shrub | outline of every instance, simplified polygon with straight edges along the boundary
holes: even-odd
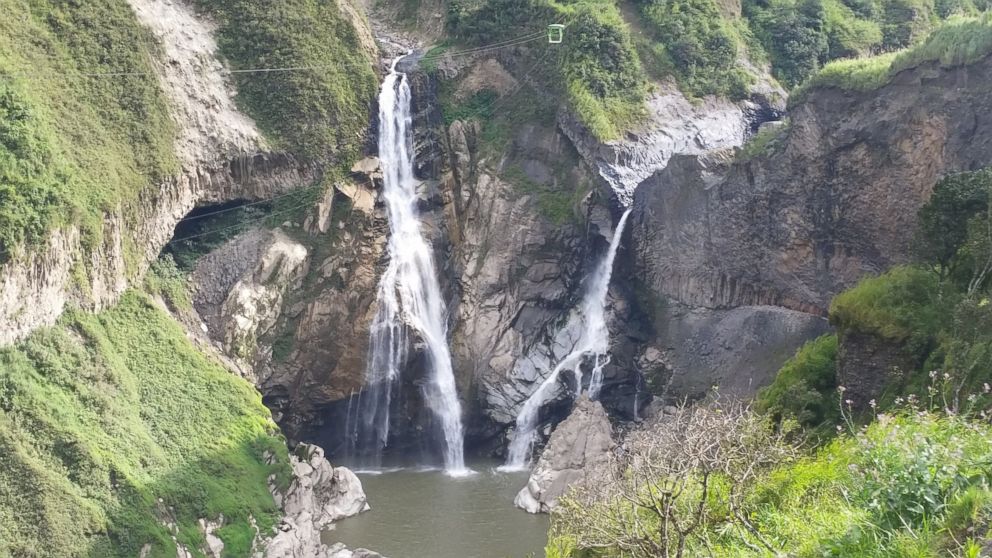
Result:
[[[783,83],[791,87],[801,82],[814,72],[826,58],[829,46],[824,27],[825,14],[822,5],[816,0],[774,0],[766,4],[755,2],[745,3],[745,12],[753,27],[756,35],[770,56],[774,75]]]
[[[171,305],[177,309],[182,310],[192,309],[192,299],[187,275],[179,267],[171,254],[165,254],[152,264],[144,279],[145,287],[149,293],[161,296]]]
[[[953,307],[953,301],[940,300],[936,275],[915,267],[903,266],[894,268],[881,276],[864,279],[857,286],[842,293],[833,300],[830,309],[830,323],[841,329],[850,329],[896,342],[906,342],[917,355],[929,344],[947,320],[946,307]]]
[[[559,4],[545,0],[489,0],[472,8],[457,3],[449,9],[448,21],[451,33],[469,44],[483,44],[505,39],[508,34],[519,36],[538,29],[542,31],[549,21],[563,21],[567,23],[566,36],[567,48],[557,48],[537,54],[529,52],[535,70],[524,77],[541,81],[543,87],[566,98],[569,107],[599,140],[615,139],[643,114],[643,100],[646,89],[642,70],[627,28],[615,4],[599,0],[585,0],[568,4]]]
[[[794,420],[807,429],[818,429],[821,435],[832,435],[833,427],[840,422],[839,410],[836,393],[836,369],[837,335],[829,334],[808,342],[779,370],[773,383],[759,392],[756,401],[756,411],[770,414],[777,420]]]
[[[983,533],[991,499],[988,486],[992,459],[992,429],[983,421],[960,416],[949,416],[907,410],[903,413],[884,417],[864,430],[847,432],[809,456],[795,461],[785,459],[769,468],[755,465],[756,475],[747,484],[716,485],[690,541],[672,556],[708,555],[726,557],[795,556],[805,558],[829,556],[902,557],[958,556],[975,545],[966,537]],[[662,499],[673,495],[699,502],[699,490],[666,491],[667,474],[643,476],[628,472],[591,487],[583,486],[566,499],[564,512],[553,514],[548,556],[663,556],[626,543],[626,532],[610,537],[610,533],[625,526],[638,526],[648,536],[657,538],[673,532],[673,523],[664,524],[665,512],[637,514],[632,507],[642,498]],[[677,447],[645,456],[634,447],[628,470],[665,471],[685,451]],[[659,490],[644,490],[644,496],[625,490],[629,497],[575,508],[573,503],[611,490],[610,486],[627,486],[637,478]],[[730,507],[715,505],[728,496],[727,486],[737,486],[746,524],[728,514]],[[737,443],[723,444],[723,432],[749,432],[745,426],[726,426],[709,437],[716,452],[738,447]],[[613,523],[600,523],[600,505],[608,505]],[[643,456],[654,469],[633,469]],[[672,428],[663,421],[647,429],[654,432]],[[678,514],[696,508],[678,508]]]
[[[923,42],[903,50],[869,58],[834,61],[830,63],[795,90],[789,100],[791,106],[803,101],[812,88],[834,87],[854,91],[870,91],[886,85],[896,73],[930,62],[935,62],[944,67],[952,67],[975,62],[992,52],[992,13],[979,17],[966,18],[962,17],[953,18],[937,27]]]
[[[984,215],[988,208],[989,195],[992,190],[992,168],[981,171],[953,174],[945,177],[936,184],[932,195],[928,201],[918,212],[920,227],[917,244],[918,254],[923,261],[935,263],[942,278],[946,275],[956,278],[963,258],[959,257],[959,252],[969,239],[969,225],[977,215]]]
[[[753,503],[749,496],[762,475],[775,466],[787,463],[796,455],[796,448],[786,440],[786,434],[739,403],[717,404],[710,406],[682,407],[651,428],[633,432],[627,437],[622,455],[615,455],[600,479],[586,483],[561,499],[553,517],[550,555],[576,554],[574,549],[593,549],[601,555],[664,558],[694,555],[693,550],[705,548],[707,531],[723,526],[738,533],[744,544],[770,550],[770,542],[752,525]]]
[[[680,88],[689,95],[698,96],[713,94],[729,97],[735,100],[746,97],[753,77],[737,65],[742,45],[734,26],[723,18],[712,0],[650,0],[640,4],[643,18],[664,50],[664,55],[652,52],[653,48],[641,49],[653,56],[669,61]]]

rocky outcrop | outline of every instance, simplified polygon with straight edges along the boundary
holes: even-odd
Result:
[[[595,482],[609,472],[610,454],[615,445],[612,434],[612,428],[606,412],[600,403],[582,396],[577,401],[570,415],[556,427],[541,455],[526,485],[517,495],[514,501],[515,505],[531,513],[547,513],[553,510],[559,500],[572,486]]]
[[[818,316],[774,306],[747,306],[716,310],[689,306],[670,301],[655,319],[656,326],[655,337],[646,344],[639,356],[639,365],[649,378],[651,391],[667,395],[672,400],[701,398],[715,386],[726,396],[748,396],[771,381],[778,370],[804,342],[827,332],[830,324]]]
[[[909,259],[918,209],[926,202],[938,178],[949,172],[979,168],[992,163],[992,121],[989,117],[992,57],[969,66],[946,69],[930,64],[901,72],[887,85],[875,91],[856,93],[834,89],[816,90],[790,114],[790,124],[762,155],[738,158],[732,153],[678,157],[638,188],[632,222],[636,273],[648,289],[689,304],[711,308],[770,304],[823,315],[832,296],[868,273],[877,273]]]
[[[77,227],[69,226],[53,231],[43,246],[30,252],[19,254],[0,268],[0,346],[16,341],[34,329],[54,322],[68,304],[95,311],[113,304],[132,281],[143,274],[148,265],[172,237],[176,224],[196,206],[240,199],[263,199],[313,182],[320,173],[315,167],[300,163],[290,155],[270,152],[251,120],[236,110],[229,78],[217,56],[216,45],[210,34],[211,27],[196,17],[186,3],[131,0],[131,5],[141,21],[161,40],[163,60],[154,66],[160,71],[159,80],[171,101],[179,132],[176,148],[182,167],[180,174],[161,184],[149,185],[132,202],[118,206],[104,215],[102,241],[94,246],[85,245]]]
[[[748,393],[768,380],[787,355],[805,340],[824,331],[823,317],[833,296],[867,275],[910,260],[918,209],[926,202],[937,179],[948,172],[978,168],[992,163],[992,102],[988,95],[992,57],[968,66],[949,68],[928,64],[901,72],[877,91],[855,92],[829,88],[812,91],[790,114],[789,124],[778,128],[772,141],[742,153],[728,150],[673,157],[666,167],[641,184],[635,195],[627,276],[634,278],[634,291],[647,295],[640,307],[649,314],[654,340],[645,344],[662,356],[665,378],[653,378],[670,397],[696,396],[708,385],[720,385],[736,393]]]
[[[270,332],[281,314],[286,293],[292,288],[299,286],[308,269],[308,250],[277,228],[271,231],[255,230],[244,234],[198,261],[192,277],[195,286],[194,305],[213,337],[220,340],[226,354],[235,358],[248,370],[260,358],[258,340]],[[257,383],[259,378],[251,378]]]
[[[672,156],[680,154],[700,154],[711,150],[739,146],[755,131],[761,122],[776,118],[784,109],[785,93],[779,89],[768,88],[753,99],[735,103],[721,98],[709,96],[694,102],[686,98],[670,80],[655,86],[645,103],[647,116],[620,139],[600,143],[568,110],[559,113],[559,125],[585,159],[613,189],[624,204],[629,204],[638,185],[657,171],[664,169]]]
[[[293,478],[288,488],[283,492],[276,486],[274,478],[270,480],[270,487],[277,504],[284,510],[285,516],[279,526],[276,535],[260,544],[262,558],[333,558],[362,557],[373,558],[380,555],[362,550],[352,552],[339,546],[328,547],[321,542],[320,533],[335,521],[361,513],[370,509],[359,479],[349,469],[342,467],[335,468],[325,459],[323,450],[316,446],[301,443],[290,456]]]
[[[842,386],[844,391],[842,398],[854,411],[859,412],[869,410],[871,401],[880,399],[887,390],[901,386],[911,372],[918,369],[921,363],[910,355],[902,344],[886,340],[874,335],[863,333],[850,329],[839,331],[836,376],[838,386]]]

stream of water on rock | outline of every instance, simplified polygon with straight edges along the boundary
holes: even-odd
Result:
[[[527,469],[536,438],[540,410],[554,391],[561,373],[566,370],[572,370],[576,377],[576,391],[582,391],[581,365],[585,359],[592,358],[592,369],[588,390],[589,398],[596,399],[602,387],[602,369],[609,361],[609,332],[606,321],[605,311],[614,262],[630,211],[629,207],[621,216],[606,254],[589,279],[589,285],[582,302],[579,313],[572,316],[581,320],[581,333],[574,349],[560,361],[535,391],[526,400],[517,418],[513,438],[508,448],[507,461],[500,469],[507,471]]]
[[[527,472],[498,472],[492,460],[469,463],[476,474],[459,478],[452,478],[437,470],[402,469],[380,474],[359,474],[372,510],[336,523],[333,529],[325,532],[322,538],[327,545],[342,541],[350,548],[367,548],[392,558],[542,558],[549,525],[548,515],[532,515],[515,508],[512,503],[514,496],[527,481]]]
[[[371,457],[370,466],[380,466],[383,449],[389,441],[389,415],[394,390],[398,388],[403,367],[407,364],[407,348],[412,335],[423,341],[429,369],[429,382],[423,387],[426,404],[439,421],[443,434],[445,471],[452,476],[469,473],[464,464],[461,407],[458,399],[447,336],[446,309],[439,284],[431,246],[424,238],[417,208],[417,181],[414,175],[414,153],[412,141],[411,91],[406,74],[396,70],[401,56],[393,60],[379,94],[379,156],[383,173],[383,195],[386,203],[390,232],[387,249],[389,262],[380,280],[377,293],[377,311],[370,329],[369,355],[364,389],[350,399],[346,430],[353,452]]]

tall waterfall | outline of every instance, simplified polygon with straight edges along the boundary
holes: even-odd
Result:
[[[574,349],[559,362],[534,393],[526,400],[517,417],[514,437],[509,446],[507,461],[503,470],[516,470],[526,468],[536,439],[540,409],[554,392],[560,375],[564,370],[571,370],[575,376],[577,393],[582,390],[582,373],[581,366],[586,358],[591,358],[592,370],[588,390],[590,398],[597,398],[602,387],[603,369],[609,362],[609,332],[606,322],[605,309],[613,265],[630,211],[629,207],[623,214],[617,225],[607,253],[589,278],[589,286],[582,301],[579,318],[582,322],[581,333]]]
[[[379,95],[379,126],[378,149],[384,176],[384,194],[391,234],[387,246],[389,263],[379,282],[377,294],[377,311],[371,327],[365,387],[357,396],[357,402],[349,401],[348,436],[356,447],[372,454],[378,466],[382,451],[389,441],[389,413],[394,390],[400,386],[400,376],[407,359],[407,348],[412,336],[424,341],[430,381],[423,387],[426,404],[438,420],[443,433],[445,470],[450,474],[465,474],[461,412],[447,340],[446,313],[430,246],[423,236],[417,208],[417,182],[413,173],[414,166],[412,141],[411,92],[406,75],[395,70],[401,56],[393,60]]]

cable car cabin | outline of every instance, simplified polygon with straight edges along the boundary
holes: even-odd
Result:
[[[563,37],[563,33],[565,26],[561,24],[552,24],[548,26],[548,33],[549,43],[554,44],[558,44],[562,43]]]

